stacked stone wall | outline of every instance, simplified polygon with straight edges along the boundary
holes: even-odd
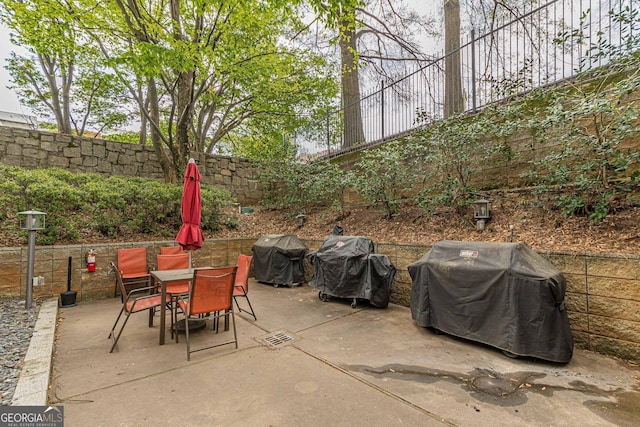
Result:
[[[153,147],[91,138],[86,138],[39,131],[0,127],[0,163],[10,166],[18,166],[30,169],[57,167],[76,173],[95,173],[105,176],[119,175],[124,176],[134,176],[161,180],[165,179]],[[249,161],[245,159],[191,152],[191,154],[198,164],[203,184],[218,186],[229,190],[235,199],[243,205],[254,205],[262,199],[262,188],[257,179],[258,169]]]

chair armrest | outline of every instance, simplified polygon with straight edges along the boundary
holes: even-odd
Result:
[[[182,294],[177,296],[177,309],[180,309],[183,313],[187,314],[184,312],[186,311],[186,307],[189,301],[189,296],[186,294]]]
[[[132,290],[128,292],[127,297],[127,301],[133,294],[153,290],[157,289],[156,288],[155,286],[147,286],[149,287],[137,288]]]

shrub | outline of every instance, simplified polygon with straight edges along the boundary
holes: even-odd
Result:
[[[537,136],[546,141],[555,139],[560,142],[559,147],[534,163],[528,176],[539,188],[540,192],[559,192],[555,205],[566,214],[588,215],[593,221],[600,221],[619,206],[630,202],[640,180],[640,172],[636,169],[640,156],[637,150],[626,148],[624,142],[636,137],[640,131],[639,119],[640,110],[635,102],[629,100],[630,95],[640,90],[640,57],[633,56],[623,59],[616,65],[600,70],[602,74],[590,75],[591,79],[572,86],[568,89],[551,91],[553,98],[541,120],[531,121]]]
[[[39,244],[53,244],[60,240],[76,240],[85,230],[94,230],[106,237],[117,238],[137,233],[150,234],[176,235],[181,225],[181,204],[182,186],[163,183],[155,180],[136,177],[128,178],[117,176],[105,178],[96,174],[75,174],[59,169],[28,170],[15,167],[0,166],[0,215],[5,231],[15,231],[18,221],[17,212],[33,209],[47,213],[47,227],[37,235]],[[214,231],[219,229],[222,208],[232,201],[228,191],[202,184],[201,191],[203,205],[201,227],[206,231]]]
[[[368,150],[362,153],[360,160],[356,162],[352,175],[351,181],[361,196],[375,207],[383,207],[385,215],[389,219],[398,214],[398,209],[402,199],[412,187],[415,176],[413,164],[406,152],[398,142],[391,142],[377,149]]]
[[[299,213],[310,207],[322,205],[332,205],[342,212],[344,190],[348,186],[347,176],[338,165],[322,160],[305,163],[300,163],[290,160],[277,162],[271,162],[261,165],[260,181],[264,186],[263,204],[270,207],[287,209],[292,214]]]

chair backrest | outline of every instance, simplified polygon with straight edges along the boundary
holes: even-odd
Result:
[[[122,276],[122,273],[120,269],[116,266],[114,262],[110,262],[111,269],[115,272],[116,280],[117,285],[121,295],[126,296],[127,295]]]
[[[190,254],[186,252],[175,254],[157,255],[157,269],[162,270],[183,269],[190,268]],[[188,281],[174,282],[168,285],[168,289],[175,287],[183,287],[186,289],[190,282]]]
[[[233,301],[232,296],[237,267],[221,267],[202,269],[196,269],[189,293],[189,309],[187,315],[195,315],[233,309]]]
[[[176,254],[185,253],[181,246],[170,246],[166,247],[164,246],[160,248],[160,255]]]
[[[161,254],[157,256],[157,270],[183,269],[190,268],[190,257],[189,253],[183,252],[185,253],[169,254]]]
[[[248,282],[250,265],[253,257],[248,255],[240,254],[237,260],[237,271],[234,286],[234,293],[240,294],[244,294],[248,293]],[[242,287],[242,291],[238,288]]]
[[[117,250],[117,265],[121,273],[128,276],[136,274],[144,275],[148,273],[146,249],[144,246],[139,248],[126,248]]]

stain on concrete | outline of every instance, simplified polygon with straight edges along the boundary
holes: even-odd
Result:
[[[616,401],[608,401],[590,400],[583,403],[590,410],[602,418],[618,426],[625,427],[635,427],[640,425],[640,411],[639,407],[640,397],[640,393],[631,391],[616,393],[614,396]]]
[[[468,375],[470,379],[463,387],[475,398],[480,401],[501,406],[516,406],[527,402],[527,392],[531,391],[534,380],[545,377],[547,375],[533,372],[513,372],[506,375],[491,370],[481,369],[476,369]]]
[[[453,372],[410,365],[390,364],[378,367],[359,365],[344,366],[348,369],[378,378],[390,378],[405,381],[412,381],[428,384],[433,384],[440,381],[459,385],[477,400],[485,403],[508,407],[518,406],[527,402],[529,392],[551,397],[556,392],[576,392],[591,398],[583,403],[586,407],[599,416],[615,424],[623,426],[640,426],[640,413],[639,409],[640,393],[636,390],[630,391],[619,388],[613,389],[603,389],[579,380],[569,381],[566,386],[548,384],[544,384],[545,373],[524,371],[504,373],[500,373],[490,369],[475,369],[468,373]]]

